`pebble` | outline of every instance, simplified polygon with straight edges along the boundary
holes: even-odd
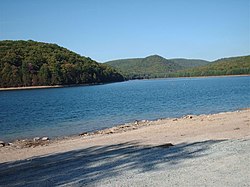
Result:
[[[49,140],[49,138],[48,137],[44,137],[40,140],[45,141]]]
[[[84,132],[78,135],[83,136],[89,135],[88,134],[88,132]]]
[[[183,117],[186,119],[192,119],[194,117],[192,115],[188,115]]]
[[[107,133],[110,134],[111,134],[115,132],[114,130],[111,130]]]
[[[5,146],[5,142],[1,141],[0,142],[0,147],[4,147]]]
[[[37,137],[33,138],[33,141],[37,141],[41,139],[40,137]]]

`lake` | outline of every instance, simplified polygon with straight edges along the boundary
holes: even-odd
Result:
[[[30,90],[0,91],[0,140],[9,141],[16,139],[29,138],[37,136],[44,136],[55,137],[72,135],[87,131],[92,131],[124,123],[145,119],[152,120],[160,118],[174,117],[178,117],[189,114],[206,114],[237,110],[237,109],[250,107],[250,76],[243,76],[241,77],[221,77],[199,78],[175,78],[152,80],[136,80],[109,84],[90,86],[59,88]]]

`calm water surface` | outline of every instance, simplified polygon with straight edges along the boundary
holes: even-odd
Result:
[[[53,137],[70,135],[82,132],[100,129],[135,120],[148,119],[150,120],[159,118],[172,117],[179,117],[188,114],[205,114],[236,110],[242,108],[250,107],[250,77],[232,77],[210,78],[180,78],[153,80],[137,80],[103,85],[79,87],[47,89],[12,91],[0,91],[0,140],[8,141],[19,138],[29,138],[37,136],[48,136]]]

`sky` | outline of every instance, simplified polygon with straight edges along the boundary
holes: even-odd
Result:
[[[246,55],[250,55],[250,0],[42,0],[38,1],[30,0],[0,0],[0,40],[32,40],[50,43],[55,43],[84,56],[87,56],[99,62],[104,62],[110,60],[126,58],[143,57],[150,55],[157,54],[167,58],[195,58],[209,60],[214,60],[225,57]]]

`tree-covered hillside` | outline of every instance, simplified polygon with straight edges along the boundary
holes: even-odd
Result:
[[[63,85],[78,84],[99,83],[120,81],[124,80],[123,76],[111,67],[104,64],[100,64],[89,58],[83,57],[58,45],[32,41],[0,41],[0,86],[3,87],[31,86],[44,85]]]
[[[195,67],[207,65],[209,63],[211,62],[209,62],[204,60],[196,59],[187,59],[181,58],[178,58],[174,59],[170,59],[170,60],[179,65],[184,69]]]
[[[106,62],[118,70],[125,76],[129,79],[140,78],[154,78],[177,77],[207,76],[228,75],[250,74],[250,56],[234,57],[221,59],[211,62],[206,61],[202,60],[192,59],[170,59],[168,60],[164,58],[157,55],[153,55],[145,58],[125,59]]]
[[[125,59],[110,61],[105,63],[112,66],[118,70],[125,76],[129,79],[142,78],[155,78],[166,77],[166,75],[175,72],[179,70],[182,70],[187,68],[199,66],[207,64],[208,62],[203,60],[183,59],[169,59],[169,60],[157,55],[154,55],[144,58]]]
[[[210,64],[204,66],[198,67],[193,68],[176,72],[169,75],[171,77],[183,77],[202,76],[208,76],[227,75],[235,75],[246,74],[250,74],[250,56],[243,56],[239,57],[235,57],[227,58],[220,59],[210,63]]]
[[[160,56],[156,55],[152,55],[145,58],[126,59],[107,62],[105,63],[112,66],[118,70],[125,76],[129,79],[144,78],[155,78],[164,76],[167,73],[174,72],[179,69],[181,69],[181,66],[175,63]]]

